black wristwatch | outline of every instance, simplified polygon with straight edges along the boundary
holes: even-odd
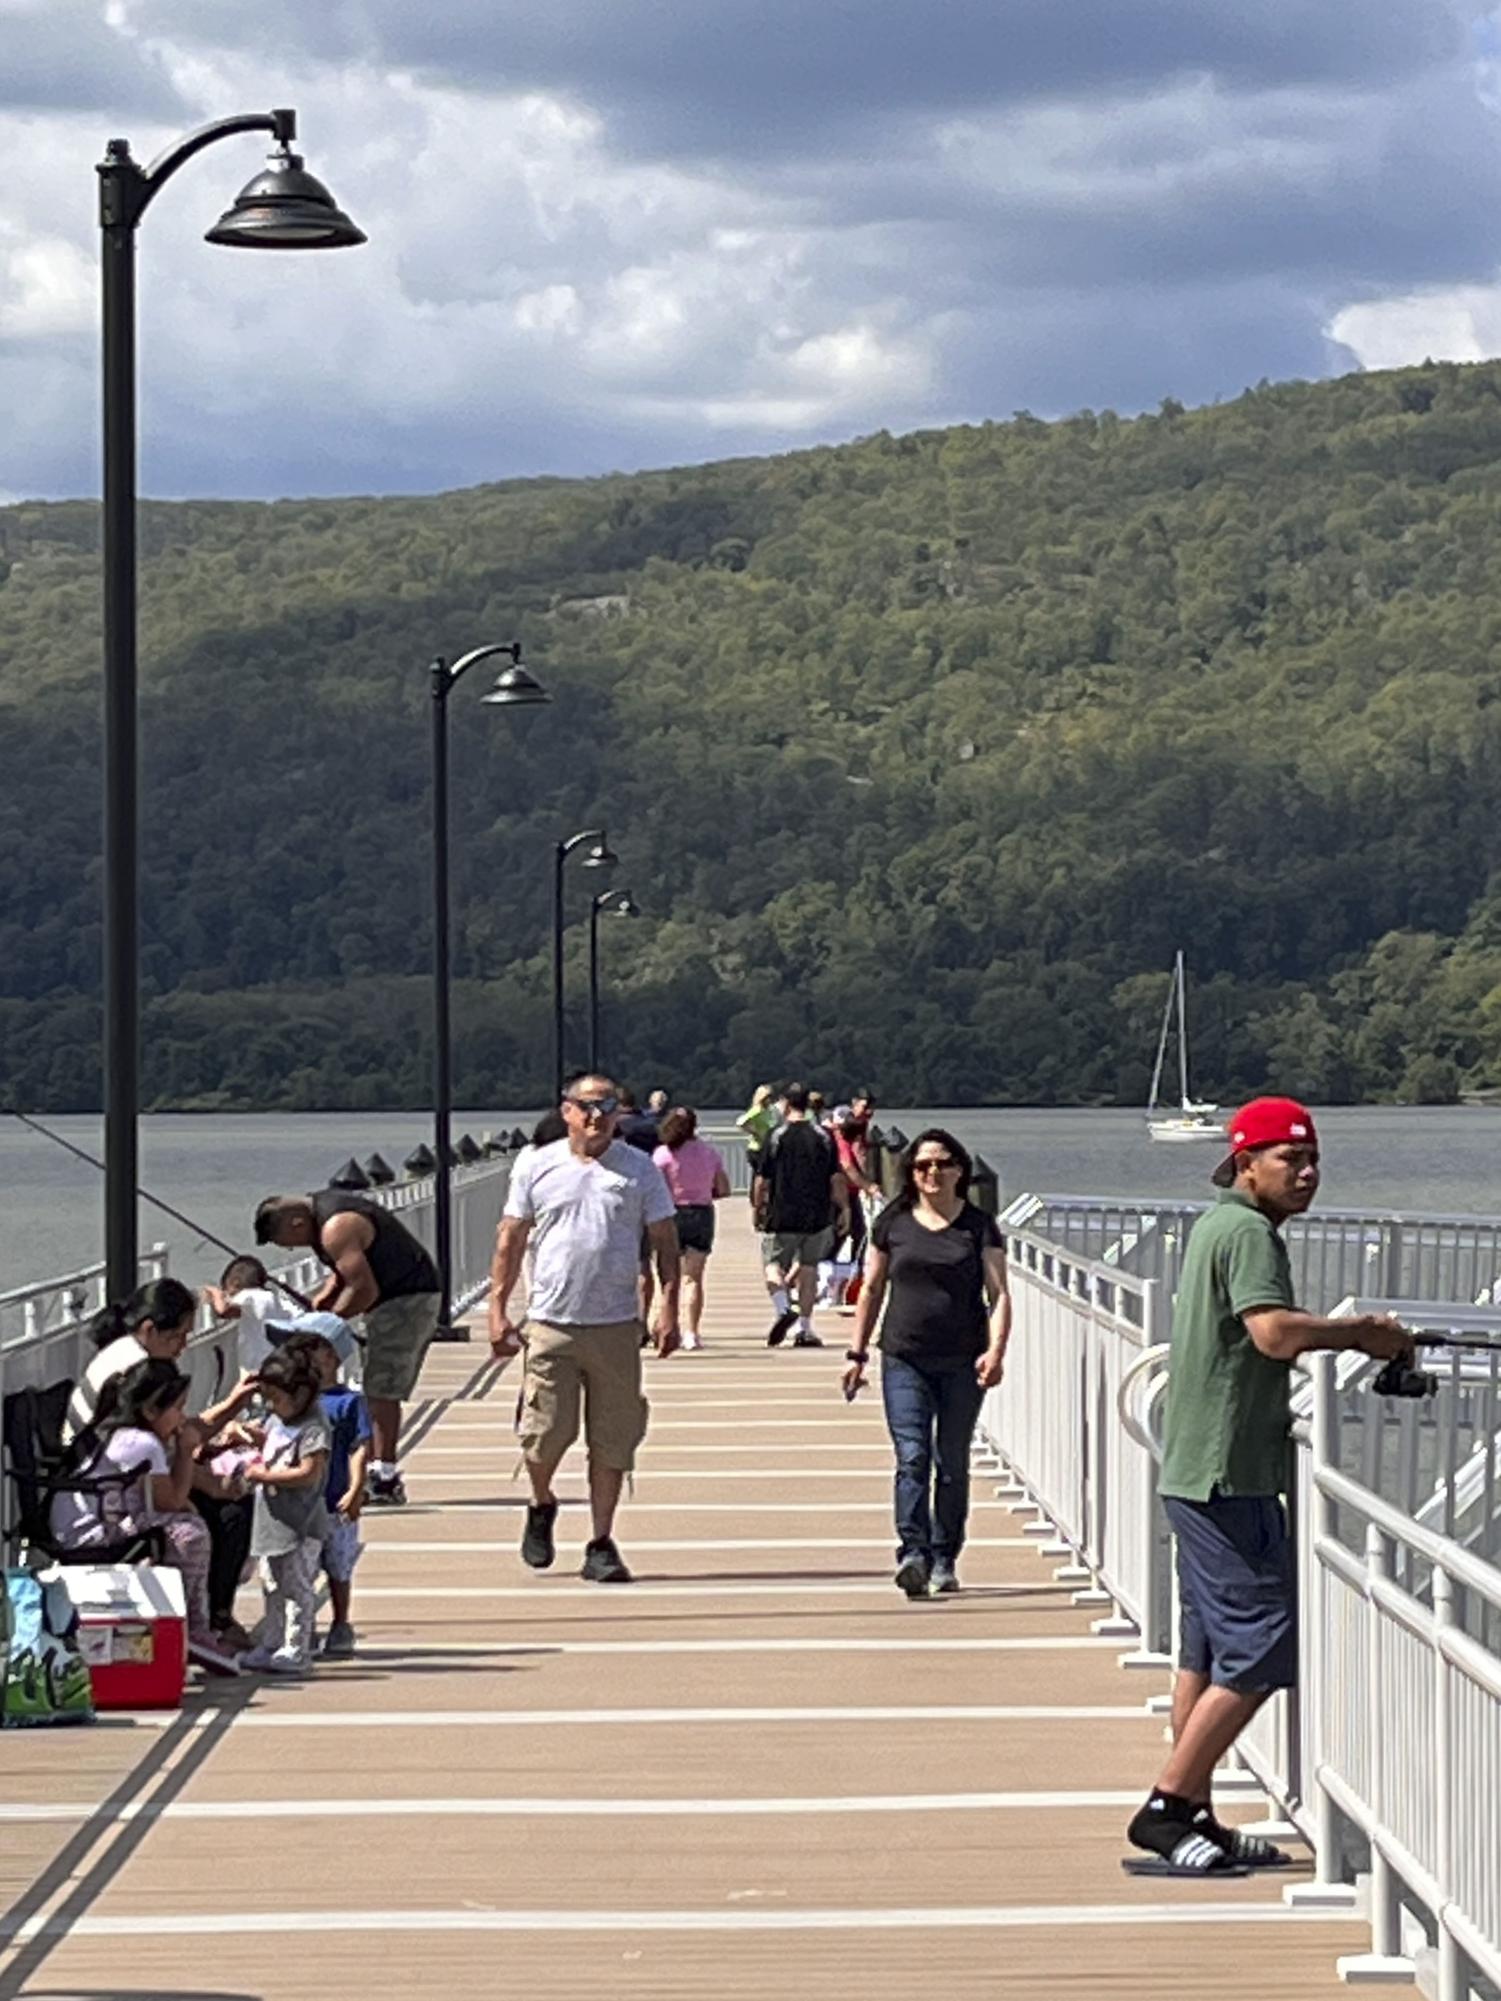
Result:
[[[860,1352],[849,1349],[846,1353],[846,1361],[864,1366],[868,1360],[868,1351]]]

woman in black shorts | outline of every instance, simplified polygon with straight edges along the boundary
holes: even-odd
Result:
[[[855,1325],[844,1373],[845,1394],[852,1397],[863,1381],[871,1339],[889,1290],[890,1300],[881,1329],[883,1403],[896,1455],[895,1511],[898,1546],[897,1584],[910,1599],[958,1591],[957,1562],[966,1535],[971,1441],[985,1391],[1001,1380],[1011,1321],[1004,1246],[995,1221],[968,1201],[973,1162],[961,1143],[941,1128],[919,1134],[903,1157],[901,1190],[873,1225]]]
[[[683,1352],[702,1350],[701,1325],[704,1303],[704,1268],[714,1245],[716,1216],[714,1204],[731,1193],[728,1176],[717,1148],[697,1137],[696,1113],[690,1109],[676,1106],[661,1120],[660,1143],[652,1157],[666,1177],[676,1205],[676,1217],[683,1272]]]

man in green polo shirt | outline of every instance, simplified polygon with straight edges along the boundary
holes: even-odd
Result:
[[[1293,1099],[1261,1097],[1244,1107],[1229,1124],[1229,1152],[1212,1177],[1223,1193],[1191,1234],[1174,1308],[1160,1490],[1176,1542],[1182,1625],[1173,1708],[1173,1749],[1154,1789],[1129,1826],[1128,1838],[1151,1858],[1125,1863],[1131,1872],[1205,1877],[1285,1864],[1288,1858],[1266,1842],[1228,1828],[1212,1812],[1213,1770],[1271,1693],[1295,1684],[1297,1667],[1296,1580],[1282,1497],[1288,1483],[1289,1392],[1292,1364],[1310,1350],[1357,1350],[1383,1360],[1412,1357],[1412,1336],[1387,1316],[1325,1319],[1297,1309],[1281,1225],[1308,1210],[1319,1185],[1318,1141],[1311,1114]]]

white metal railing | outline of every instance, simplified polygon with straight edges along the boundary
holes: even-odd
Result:
[[[1495,1559],[1501,1494],[1501,1417],[1496,1356],[1458,1356],[1441,1367],[1435,1399],[1384,1401],[1369,1390],[1374,1365],[1361,1355],[1316,1355],[1295,1385],[1288,1499],[1296,1537],[1302,1653],[1300,1689],[1269,1701],[1237,1745],[1236,1757],[1315,1848],[1318,1898],[1369,1874],[1370,1951],[1346,1971],[1374,1976],[1428,1970],[1440,2001],[1460,2001],[1479,1978],[1501,1984],[1501,1613],[1501,1568]],[[1003,1385],[986,1398],[981,1433],[1091,1577],[1140,1630],[1144,1653],[1173,1646],[1170,1544],[1155,1488],[1169,1348],[1157,1339],[1157,1285],[1014,1225],[1007,1233],[1017,1325]],[[1350,1299],[1343,1311],[1393,1310],[1413,1325],[1482,1333],[1501,1330],[1501,1311],[1409,1300]]]
[[[1354,1293],[1415,1300],[1501,1303],[1501,1220],[1472,1216],[1328,1208],[1289,1222],[1284,1233],[1293,1270],[1296,1297],[1313,1311],[1330,1311],[1338,1300]],[[1175,1291],[1189,1234],[1209,1203],[1057,1194],[1026,1194],[1007,1207],[1003,1221],[1139,1276],[1160,1279],[1169,1293]]]
[[[453,1294],[456,1312],[466,1310],[486,1289],[496,1230],[509,1181],[509,1162],[494,1159],[453,1170],[451,1223]],[[83,1274],[54,1283],[71,1289],[82,1305],[76,1317],[0,1342],[0,1391],[77,1377],[90,1359],[86,1322],[98,1303],[75,1283]],[[191,1403],[198,1408],[229,1385],[237,1331],[234,1322],[216,1322],[207,1301],[200,1302],[197,1326],[182,1364],[192,1379]],[[392,1212],[431,1250],[434,1226],[434,1182],[430,1176],[369,1193]],[[275,1276],[307,1296],[326,1280],[327,1269],[311,1252],[275,1268]],[[153,1276],[169,1268],[166,1248],[160,1245],[153,1254]]]
[[[1004,1382],[984,1398],[978,1431],[1074,1551],[1078,1566],[1121,1608],[1139,1632],[1144,1653],[1161,1652],[1169,1642],[1170,1595],[1166,1530],[1155,1497],[1155,1469],[1151,1449],[1121,1426],[1115,1411],[1123,1386],[1157,1344],[1158,1287],[1061,1248],[1023,1230],[1005,1235],[1017,1331],[1008,1358]]]
[[[0,1293],[0,1347],[85,1320],[106,1304],[106,1266],[101,1262],[52,1279],[38,1281]],[[167,1245],[158,1242],[142,1253],[138,1263],[138,1278],[143,1283],[166,1274],[170,1263]]]
[[[700,1136],[717,1148],[723,1158],[732,1192],[738,1195],[749,1195],[751,1183],[747,1137],[743,1131],[734,1127],[700,1128]]]

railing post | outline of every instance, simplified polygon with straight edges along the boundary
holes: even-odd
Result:
[[[1445,1638],[1455,1625],[1455,1585],[1443,1568],[1434,1568],[1432,1580],[1435,1669],[1434,1716],[1435,1731],[1434,1766],[1436,1777],[1436,1879],[1437,1897],[1438,2001],[1463,2001],[1465,1986],[1461,1956],[1446,1916],[1454,1899],[1454,1822],[1455,1818],[1454,1721],[1449,1664],[1444,1649]],[[1459,1784],[1473,1784],[1473,1774],[1460,1774]]]
[[[1393,1726],[1393,1714],[1383,1699],[1383,1646],[1381,1642],[1381,1584],[1391,1582],[1391,1543],[1375,1525],[1368,1525],[1365,1534],[1365,1602],[1367,1606],[1367,1632],[1365,1636],[1365,1671],[1371,1699],[1371,1722],[1368,1741],[1371,1746],[1371,1819],[1380,1828],[1387,1822],[1387,1735]],[[1391,1864],[1376,1844],[1371,1842],[1371,1958],[1378,1962],[1401,1960],[1401,1902]]]

